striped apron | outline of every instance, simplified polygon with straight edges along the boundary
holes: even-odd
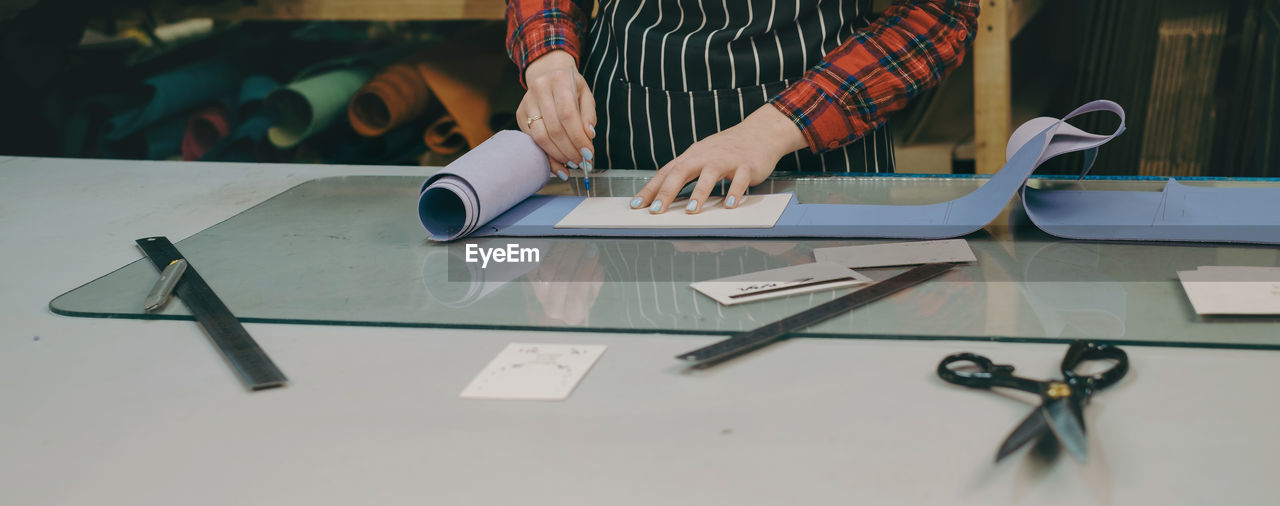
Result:
[[[790,84],[853,33],[869,24],[870,0],[602,0],[589,33],[590,47],[582,71],[597,102],[596,168],[605,169],[632,169],[657,170],[698,140],[735,125]],[[842,148],[813,155],[807,148],[784,156],[775,170],[822,172],[892,172],[894,166],[892,142],[887,128],[881,128]]]

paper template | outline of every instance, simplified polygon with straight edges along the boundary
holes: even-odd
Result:
[[[605,345],[583,345],[510,343],[492,360],[460,394],[460,398],[473,399],[522,400],[565,400],[605,351]]]
[[[929,241],[885,243],[878,244],[823,248],[819,248],[812,250],[816,260],[820,262],[831,262],[851,269],[862,268],[900,266],[947,262],[961,263],[978,261],[965,239]]]
[[[692,283],[691,287],[725,306],[749,302],[869,283],[871,279],[857,272],[835,263],[818,262],[744,274],[713,280]]]
[[[721,198],[711,198],[704,205],[701,211],[695,214],[689,214],[684,211],[684,201],[673,203],[665,213],[657,214],[650,213],[647,208],[635,209],[630,208],[631,197],[596,197],[583,199],[577,207],[556,224],[554,228],[617,228],[622,229],[689,228],[710,228],[727,229],[748,228],[765,229],[773,227],[792,198],[791,194],[748,195],[742,204],[732,209],[723,207]]]
[[[1193,271],[1178,271],[1178,275],[1184,289],[1196,312],[1202,315],[1271,315],[1280,314],[1280,267],[1202,266]]]

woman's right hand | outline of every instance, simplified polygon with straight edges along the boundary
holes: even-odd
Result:
[[[594,129],[596,121],[595,101],[586,81],[578,71],[574,57],[564,50],[557,50],[546,53],[528,65],[525,70],[525,80],[528,90],[517,110],[517,118],[523,131],[531,136],[548,156],[552,174],[565,181],[568,176],[565,167],[580,168],[587,172],[592,170]]]

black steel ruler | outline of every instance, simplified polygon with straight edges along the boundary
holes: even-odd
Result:
[[[174,289],[174,294],[178,296],[192,313],[225,358],[237,372],[248,388],[255,390],[283,386],[288,380],[198,273],[188,259],[188,266]],[[157,269],[162,270],[172,262],[184,258],[166,237],[148,237],[135,241]]]
[[[921,265],[857,291],[750,331],[738,333],[720,342],[680,355],[675,358],[698,363],[695,367],[706,367],[762,347],[786,337],[790,333],[806,328],[925,281],[946,272],[957,264],[951,263],[934,263]]]

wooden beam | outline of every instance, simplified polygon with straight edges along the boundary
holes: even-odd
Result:
[[[205,17],[224,20],[330,20],[375,21],[454,20],[500,20],[504,18],[505,0],[223,0],[218,2],[195,4],[183,2],[159,3],[154,7],[162,17],[173,19],[196,17]]]
[[[1005,147],[1012,130],[1011,121],[1010,12],[1012,0],[984,0],[978,22],[978,30],[973,49],[974,77],[974,104],[976,172],[982,174],[996,173],[1003,165],[1005,160]]]
[[[1009,7],[1009,22],[1008,37],[1011,40],[1018,35],[1029,21],[1039,12],[1046,2],[1046,0],[1011,0]]]

